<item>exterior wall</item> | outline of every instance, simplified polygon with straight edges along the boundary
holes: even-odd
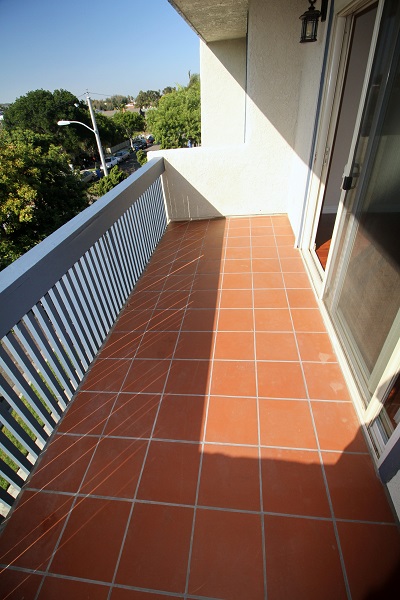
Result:
[[[211,146],[244,143],[245,134],[246,72],[246,39],[238,39],[211,43],[207,46],[203,41],[200,44],[201,84],[202,108],[201,118],[202,124],[202,146],[207,147]]]
[[[243,65],[244,40],[233,40],[201,45],[201,63],[203,134],[204,147],[179,151],[160,151],[166,162],[165,183],[172,218],[209,217],[213,209],[223,215],[288,213],[296,232],[303,208],[323,52],[322,42],[299,45],[301,7],[298,0],[287,0],[283,11],[281,0],[249,0],[246,80]],[[320,25],[322,33],[325,27]]]

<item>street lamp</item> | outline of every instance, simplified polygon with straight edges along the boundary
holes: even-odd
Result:
[[[84,123],[77,121],[73,121],[61,120],[56,123],[60,126],[64,126],[72,124],[79,124],[85,127],[94,133],[96,140],[101,161],[103,169],[104,175],[108,177],[108,172],[101,143],[100,136],[98,131],[94,113],[92,106],[90,97],[87,95],[87,101],[92,121],[93,129]]]

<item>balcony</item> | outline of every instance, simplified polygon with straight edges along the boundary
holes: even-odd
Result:
[[[202,599],[247,600],[392,598],[398,590],[400,542],[395,518],[378,477],[299,254],[286,215],[232,218],[168,223],[160,182],[163,160],[153,162],[79,216],[45,245],[34,249],[30,273],[17,271],[1,306],[10,327],[2,333],[2,421],[27,452],[13,448],[2,433],[2,448],[19,468],[17,473],[3,465],[3,476],[13,485],[0,499],[11,507],[12,490],[23,489],[5,523],[0,545],[1,584],[4,598],[87,598],[119,600]],[[34,439],[27,435],[16,415],[35,433]]]

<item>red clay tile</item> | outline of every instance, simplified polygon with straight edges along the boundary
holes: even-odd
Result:
[[[258,389],[260,396],[275,398],[305,398],[306,396],[302,372],[299,363],[293,362],[262,362],[258,361],[257,364]]]
[[[36,598],[37,591],[42,580],[42,576],[24,571],[15,571],[10,569],[0,568],[1,590],[3,600],[21,600],[31,598]]]
[[[276,247],[274,246],[257,246],[252,248],[252,258],[254,259],[261,258],[259,259],[273,258],[277,258],[278,256],[278,252]]]
[[[98,440],[96,437],[81,437],[57,434],[53,437],[50,443],[41,455],[39,460],[34,469],[33,474],[29,482],[29,487],[54,491],[71,492],[77,492],[88,465],[91,459]]]
[[[193,275],[189,274],[190,275],[169,275],[166,281],[163,289],[164,293],[171,290],[184,291],[188,291],[191,289],[193,282]]]
[[[285,289],[254,289],[254,307],[257,309],[288,309],[288,304]]]
[[[223,269],[225,274],[230,273],[234,273],[238,274],[243,273],[251,273],[251,260],[248,258],[240,258],[238,259],[229,259],[224,261],[223,265]]]
[[[157,275],[153,276],[145,274],[143,274],[139,280],[136,285],[136,291],[160,291],[163,289],[168,272],[164,270],[164,273]]]
[[[252,258],[252,269],[253,273],[280,273],[281,269],[279,260],[276,258]]]
[[[160,396],[156,394],[120,394],[111,414],[103,435],[111,436],[138,437],[149,437],[153,427],[160,399]]]
[[[215,397],[211,396],[209,402],[208,416],[206,434],[206,440],[210,442],[216,442],[242,444],[258,444],[258,433],[257,404],[255,398]]]
[[[275,227],[275,238],[277,246],[286,246],[293,247],[295,240],[294,236],[293,234],[289,235],[284,235],[285,229],[278,231],[277,231]]]
[[[148,310],[153,310],[157,302],[159,296],[159,292],[150,292],[134,291],[129,298],[126,305],[126,309],[133,310],[143,311]]]
[[[276,245],[275,236],[271,234],[265,234],[267,235],[259,236],[254,236],[251,240],[252,248],[263,246],[275,246]]]
[[[232,396],[256,396],[256,384],[255,363],[252,361],[227,361],[215,360],[213,367],[211,387],[211,394],[215,395]]]
[[[129,526],[115,583],[120,584],[165,591],[183,593],[185,589],[187,566],[193,517],[193,508],[148,504],[137,503],[134,508],[132,519]]]
[[[249,247],[250,245],[250,236],[248,235],[244,235],[242,236],[241,237],[239,233],[238,237],[229,237],[227,240],[227,245],[226,243],[227,248]]]
[[[143,332],[133,331],[113,331],[102,349],[100,354],[101,358],[133,358],[135,355],[142,338]]]
[[[198,275],[194,278],[192,290],[217,290],[220,286],[220,282],[221,278],[219,273],[213,273],[209,274],[202,274]]]
[[[216,338],[215,353],[214,355],[215,359],[249,360],[254,360],[254,336],[253,332],[239,332],[235,331],[227,332],[223,332],[219,331]]]
[[[277,448],[261,448],[261,458],[263,501],[264,511],[269,512],[330,518],[330,511],[319,456],[316,451],[279,449]]]
[[[67,411],[60,422],[57,429],[58,433],[75,433],[98,435],[102,433],[107,419],[116,399],[117,394],[113,393],[91,392],[80,392],[73,400],[70,404]]]
[[[64,495],[25,491],[18,500],[18,504],[12,513],[12,517],[6,525],[1,537],[0,552],[0,563],[36,570],[45,570],[50,559],[72,504],[73,497]]]
[[[252,288],[252,277],[250,273],[224,273],[221,284],[222,289],[225,290],[229,289],[232,290],[243,290]]]
[[[225,255],[225,259],[230,260],[238,259],[241,260],[250,260],[252,250],[249,246],[247,247],[236,247],[238,248],[232,247],[226,248]]]
[[[143,336],[135,358],[155,358],[164,359],[171,358],[174,352],[175,347],[178,335],[178,332],[162,331],[147,331]]]
[[[257,332],[270,331],[290,332],[293,330],[291,318],[289,310],[286,308],[257,308],[254,310],[255,328]]]
[[[297,257],[293,257],[287,258],[281,257],[280,260],[281,269],[284,274],[284,277],[286,280],[285,273],[290,273],[296,275],[305,275],[307,279],[308,285],[304,286],[310,288],[309,281],[306,274],[304,272],[304,264],[300,256]],[[297,287],[304,287],[302,286],[294,286]]]
[[[337,363],[310,363],[304,362],[303,367],[307,385],[309,397],[312,399],[333,400],[350,400],[350,398],[341,369]]]
[[[370,455],[364,454],[351,454],[331,452],[323,452],[322,456],[334,511],[336,518],[371,521],[377,521],[389,523],[394,522],[394,518],[385,495],[384,489],[374,469]]]
[[[108,586],[87,582],[56,577],[46,577],[42,588],[38,597],[41,600],[65,600],[91,598],[98,600],[107,600],[110,587]]]
[[[299,347],[300,354],[302,361],[310,361],[326,363],[327,362],[337,362],[337,359],[332,347],[328,334],[324,333],[306,333],[298,332],[296,336]]]
[[[189,290],[168,290],[160,293],[159,298],[157,305],[157,310],[174,309],[181,309],[185,308],[188,302],[189,298]]]
[[[204,309],[202,308],[215,309],[218,305],[218,301],[219,295],[217,290],[194,290],[190,295],[188,307],[192,309]]]
[[[183,309],[172,309],[170,310],[155,310],[152,314],[151,318],[148,324],[148,331],[179,331],[180,329],[185,312]]]
[[[218,331],[253,331],[254,328],[253,323],[253,309],[221,309],[219,312],[218,327]]]
[[[198,509],[196,515],[193,548],[188,589],[190,594],[218,598],[229,598],[229,600],[241,600],[245,599],[260,600],[264,599],[263,564],[261,524],[259,515]]]
[[[288,361],[294,361],[298,360],[298,354],[296,342],[293,333],[285,332],[281,332],[277,333],[273,332],[258,331],[256,334],[256,344],[257,360]]]
[[[51,572],[70,576],[107,582],[111,582],[113,577],[131,506],[128,502],[89,498],[80,498],[75,505],[62,536],[51,566]]]
[[[131,360],[125,359],[97,359],[92,365],[83,382],[81,389],[106,392],[117,392],[119,391],[131,364]]]
[[[187,441],[201,441],[203,437],[203,433],[205,414],[205,398],[201,396],[186,396],[164,395],[157,419],[153,437],[156,438]]]
[[[316,299],[314,293],[311,289],[287,289],[287,293],[289,304],[291,308],[316,308],[317,304]]]
[[[283,400],[259,400],[260,424],[261,445],[275,446],[300,449],[303,448],[316,449],[317,447],[310,410],[307,401]]]
[[[272,223],[269,225],[262,226],[258,225],[258,222],[254,222],[251,227],[251,235],[255,237],[259,236],[272,235],[273,235],[273,230]]]
[[[131,589],[114,587],[111,596],[111,600],[177,600],[177,596],[173,596],[162,594],[163,595],[150,593],[146,591],[140,591]]]
[[[253,285],[255,289],[265,289],[284,288],[283,278],[281,273],[277,271],[278,272],[260,273],[253,273]]]
[[[229,290],[225,289],[221,291],[220,302],[220,309],[245,309],[252,308],[253,304],[253,297],[252,290]]]
[[[210,359],[213,353],[214,339],[214,334],[211,332],[192,332],[181,332],[179,338],[174,357],[180,359]]]
[[[213,274],[211,273],[219,274],[222,267],[222,263],[221,259],[209,259],[204,256],[200,259],[198,264],[197,275],[204,274]]]
[[[400,536],[396,526],[377,524],[338,522],[337,526],[348,577],[351,595],[353,600],[363,600],[367,598],[373,600],[386,600],[395,599],[399,596],[400,582]],[[368,568],[366,568],[366,557],[368,557]]]
[[[305,332],[326,332],[322,317],[318,309],[303,309],[291,308],[291,313],[295,330]]]
[[[292,518],[266,515],[265,520],[265,536],[268,595],[269,600],[295,599],[300,600],[314,599],[335,600],[346,600],[347,597],[334,530],[331,522],[327,521],[299,518]]]
[[[216,311],[213,309],[188,309],[185,314],[185,316],[182,325],[182,331],[213,331],[215,323],[216,317]]]
[[[85,494],[124,498],[133,498],[135,494],[136,488],[147,446],[147,442],[136,440],[116,438],[103,438],[100,442],[95,453],[82,485],[81,492]]]
[[[299,255],[299,251],[298,249],[293,247],[293,245],[278,245],[277,248],[278,254],[280,258],[297,258]]]
[[[311,285],[308,277],[306,273],[302,272],[284,272],[283,277],[286,288],[301,288],[310,289]],[[280,259],[283,260],[290,260],[288,259]]]
[[[320,448],[323,450],[331,450],[355,452],[369,452],[354,408],[351,403],[335,402],[311,402]]]
[[[204,447],[199,493],[198,504],[204,506],[227,508],[242,510],[260,511],[260,490],[259,469],[258,448],[243,446],[213,445],[208,444]]]
[[[126,392],[143,393],[161,393],[163,390],[168,371],[170,364],[170,360],[161,360],[135,359],[132,364],[124,382],[123,383],[122,391]]]
[[[153,313],[153,309],[139,310],[133,310],[129,308],[126,308],[117,321],[114,327],[113,333],[119,331],[128,332],[132,334],[132,332],[141,332],[145,331],[148,327],[150,319]]]
[[[181,504],[195,504],[200,456],[200,445],[178,442],[152,441],[150,445],[137,495],[138,499]]]
[[[165,389],[166,393],[177,394],[203,395],[207,393],[210,364],[208,360],[180,360],[173,360]]]

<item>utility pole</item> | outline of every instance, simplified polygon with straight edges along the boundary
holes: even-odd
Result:
[[[96,138],[99,153],[101,161],[103,168],[104,175],[108,177],[108,172],[101,143],[100,137],[97,126],[95,116],[91,102],[91,101],[88,91],[86,97],[93,126],[93,130]]]

